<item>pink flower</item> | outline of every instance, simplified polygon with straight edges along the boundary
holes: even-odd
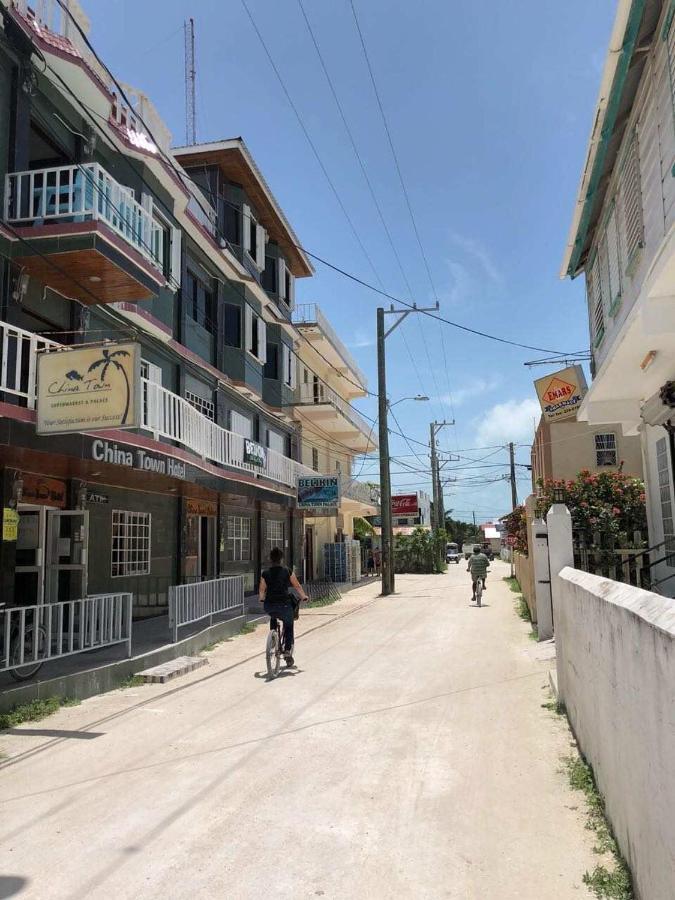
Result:
[[[613,507],[612,509],[612,513],[616,516],[618,516],[621,514],[621,510],[617,507]]]

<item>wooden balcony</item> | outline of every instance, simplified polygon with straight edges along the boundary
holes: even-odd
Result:
[[[13,173],[6,175],[4,219],[15,238],[13,260],[41,282],[62,295],[89,305],[151,299],[166,282],[162,269],[164,232],[153,219],[151,198],[142,206],[135,198],[132,190],[116,182],[98,163],[85,163],[78,165]]]

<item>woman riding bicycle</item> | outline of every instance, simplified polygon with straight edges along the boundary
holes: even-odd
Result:
[[[259,587],[259,599],[263,603],[265,612],[270,616],[270,629],[275,630],[277,626],[277,619],[282,621],[284,628],[284,655],[287,666],[292,666],[294,662],[292,654],[294,641],[294,621],[296,614],[297,606],[290,591],[291,586],[297,590],[302,600],[308,601],[308,598],[294,573],[282,564],[283,554],[279,548],[273,548],[270,554],[271,566],[262,572]]]

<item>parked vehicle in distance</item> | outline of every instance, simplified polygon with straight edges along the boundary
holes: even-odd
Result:
[[[482,551],[487,557],[490,562],[494,559],[494,554],[492,546],[489,542],[485,542],[481,544],[482,548]]]
[[[446,548],[446,563],[452,563],[459,564],[460,556],[459,546],[455,543],[447,543]]]
[[[472,554],[476,542],[472,541],[464,544],[463,543],[461,552],[465,559],[468,560]]]

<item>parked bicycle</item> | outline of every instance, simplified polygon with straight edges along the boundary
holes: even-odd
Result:
[[[4,604],[0,604],[0,645],[4,650],[3,656],[6,668],[9,672],[11,677],[20,682],[30,679],[36,675],[44,663],[46,654],[47,634],[45,628],[37,621],[38,615],[38,606],[32,614],[32,622],[26,623],[25,614],[23,618],[11,616],[10,611],[4,609]]]

